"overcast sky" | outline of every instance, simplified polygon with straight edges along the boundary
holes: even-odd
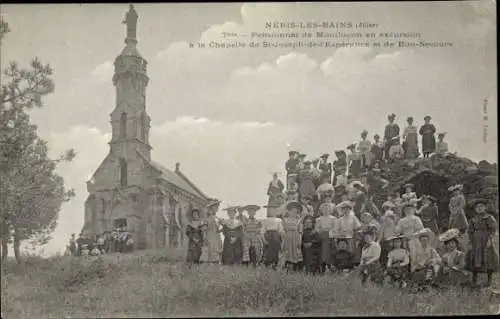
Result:
[[[180,161],[182,171],[209,195],[221,199],[225,205],[248,203],[265,204],[266,189],[273,171],[283,171],[288,149],[295,148],[313,157],[339,149],[358,139],[362,129],[368,130],[370,141],[375,133],[383,134],[387,114],[394,112],[402,129],[407,116],[413,116],[417,125],[422,125],[424,115],[431,115],[438,131],[446,131],[450,149],[475,160],[497,161],[496,34],[495,7],[494,1],[454,2],[276,4],[138,4],[138,50],[148,62],[150,82],[147,91],[147,110],[152,119],[151,141],[153,159],[172,169]],[[85,183],[108,153],[110,134],[109,115],[115,104],[115,91],[111,81],[114,59],[124,46],[125,26],[121,23],[128,8],[126,4],[66,4],[62,5],[2,5],[2,15],[12,29],[2,45],[2,66],[13,59],[26,66],[35,55],[53,67],[56,92],[45,98],[46,108],[32,112],[40,133],[48,142],[54,155],[68,148],[75,148],[78,155],[72,163],[62,165],[59,170],[67,185],[77,191],[77,197],[63,206],[54,239],[44,248],[47,253],[62,250],[70,234],[80,231],[84,215],[83,203],[87,195]],[[453,42],[452,48],[410,49],[307,49],[291,51],[287,49],[189,49],[188,42],[220,40],[220,32],[263,32],[266,21],[368,21],[379,24],[377,32],[420,32],[424,40]],[[483,101],[489,98],[488,121],[483,121]],[[488,140],[483,142],[483,124],[488,124]]]

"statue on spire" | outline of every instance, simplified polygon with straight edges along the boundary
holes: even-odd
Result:
[[[134,8],[134,7],[131,3],[129,9],[129,10],[126,14],[124,21],[121,23],[127,25],[127,38],[136,39],[137,23],[138,15]]]

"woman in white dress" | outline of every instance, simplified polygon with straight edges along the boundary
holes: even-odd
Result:
[[[357,231],[361,229],[362,225],[358,218],[355,215],[353,210],[353,203],[350,201],[344,201],[337,206],[339,215],[337,222],[335,234],[339,238],[343,238],[347,243],[347,247],[349,252],[355,255],[354,263],[359,263],[360,256],[358,250],[359,246],[359,242],[355,236]]]
[[[414,261],[417,260],[417,256],[421,253],[422,247],[420,242],[418,238],[413,235],[423,229],[424,229],[423,224],[420,218],[415,215],[416,210],[416,206],[414,202],[407,202],[402,205],[402,209],[404,217],[399,220],[396,226],[395,233],[398,235],[402,235],[408,238],[408,247],[410,255],[411,268],[414,269],[415,266]]]
[[[203,249],[203,253],[201,259],[204,262],[215,263],[219,263],[221,258],[222,246],[222,240],[220,234],[221,230],[221,226],[217,217],[216,214],[220,204],[221,203],[217,201],[215,201],[210,203],[206,206],[207,212],[205,235],[205,249]]]

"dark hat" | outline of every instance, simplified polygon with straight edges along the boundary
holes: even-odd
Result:
[[[302,208],[302,207],[301,203],[295,201],[291,201],[293,202],[289,202],[286,206],[286,209],[289,210],[294,209],[292,208],[296,208],[300,211]]]
[[[397,116],[393,113],[388,115],[388,119],[393,119]]]
[[[424,120],[428,120],[427,119],[431,120],[431,116],[427,115],[424,117]]]
[[[361,132],[362,137],[363,135],[367,135],[368,133],[368,131],[364,130]]]
[[[306,154],[300,153],[298,156],[302,158],[305,158],[306,156]]]
[[[335,150],[335,154],[338,158],[340,155],[344,155],[345,157],[346,153],[344,150],[337,150],[336,152]]]
[[[403,235],[394,235],[396,236],[392,236],[388,238],[387,237],[387,241],[391,241],[399,239],[400,240],[407,239],[407,236]]]
[[[312,161],[308,160],[306,160],[305,162],[304,160],[304,165],[312,164]]]
[[[236,212],[239,206],[231,206],[224,208],[224,211],[232,211]]]
[[[487,199],[481,198],[477,198],[470,200],[469,203],[470,206],[475,207],[479,204],[482,204],[486,206],[490,203],[489,202]]]
[[[320,158],[328,158],[329,156],[330,155],[326,153],[322,155],[321,154]]]
[[[440,132],[442,133],[438,133],[438,137],[444,137],[446,134],[446,132]]]
[[[294,155],[299,153],[296,151],[289,151],[288,154],[290,155]]]
[[[271,204],[269,205],[264,205],[261,207],[266,208],[278,208],[282,205],[276,204]]]
[[[247,205],[243,207],[244,210],[249,211],[256,211],[260,209],[261,207],[257,205]]]
[[[407,118],[407,121],[412,121],[415,119],[411,116]]]
[[[374,137],[374,138],[377,137],[379,138],[381,136],[379,134],[375,134]]]

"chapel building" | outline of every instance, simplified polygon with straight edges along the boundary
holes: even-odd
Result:
[[[131,5],[123,23],[127,25],[127,35],[124,48],[114,61],[114,73],[112,81],[116,89],[116,105],[110,116],[112,135],[108,154],[87,183],[89,195],[85,203],[85,220],[83,230],[95,234],[100,234],[118,227],[126,227],[133,237],[135,249],[139,249],[183,246],[186,240],[184,233],[189,212],[194,208],[200,209],[211,199],[206,195],[180,171],[178,162],[173,172],[151,159],[150,130],[150,118],[146,110],[146,89],[149,79],[147,75],[147,61],[141,56],[136,47],[137,43],[136,34],[138,16],[133,6]]]

